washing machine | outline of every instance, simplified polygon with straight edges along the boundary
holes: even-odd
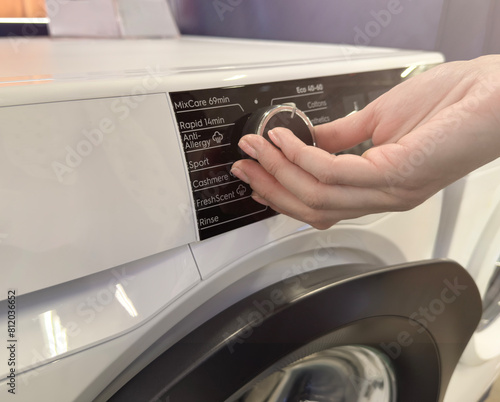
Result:
[[[449,401],[464,401],[477,400],[486,393],[500,373],[500,229],[500,161],[496,160],[475,171],[445,190],[444,201],[447,211],[443,216],[443,223],[438,236],[436,255],[451,258],[458,262],[468,270],[478,285],[483,301],[483,311],[480,323],[464,353],[452,381],[456,385],[450,389]]]
[[[278,110],[277,125],[306,127],[313,134],[313,127],[356,111],[397,84],[443,61],[440,54],[390,49],[186,37],[166,40],[5,39],[0,42],[2,60],[0,91],[0,256],[3,341],[1,399],[71,401],[109,400],[216,401],[338,400],[361,401],[441,401],[458,360],[481,318],[481,298],[471,274],[454,261],[433,258],[443,210],[442,192],[411,211],[377,214],[342,222],[322,232],[251,201],[250,188],[229,173],[233,162],[244,156],[236,145],[255,115],[265,119]],[[369,143],[347,152],[361,153]]]

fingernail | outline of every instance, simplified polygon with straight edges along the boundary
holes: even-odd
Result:
[[[250,181],[248,177],[243,170],[240,169],[236,167],[233,167],[230,172],[235,176],[244,182],[248,184],[249,184]]]
[[[252,158],[257,159],[257,151],[249,144],[247,140],[243,139],[241,140],[240,140],[238,144],[241,149]]]
[[[276,146],[280,147],[280,141],[279,137],[275,131],[269,129],[268,134],[269,137]]]
[[[253,200],[263,205],[268,206],[269,206],[269,203],[263,198],[259,195],[257,193],[253,192],[252,195],[251,194]]]

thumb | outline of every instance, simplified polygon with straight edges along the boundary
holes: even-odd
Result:
[[[373,109],[369,104],[367,107],[360,111],[334,121],[320,125],[315,126],[315,135],[317,146],[331,153],[335,153],[352,147],[362,142],[371,138],[376,125]]]

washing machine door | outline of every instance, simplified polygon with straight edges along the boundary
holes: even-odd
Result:
[[[271,402],[341,401],[345,402],[394,401],[441,401],[454,368],[481,316],[481,299],[473,280],[462,267],[452,261],[432,261],[380,269],[364,266],[335,266],[307,273],[299,278],[290,278],[263,289],[240,301],[209,320],[160,355],[131,379],[112,397],[111,401],[134,401],[153,400],[173,402],[222,402]]]

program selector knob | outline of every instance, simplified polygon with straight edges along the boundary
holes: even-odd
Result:
[[[282,104],[270,106],[259,109],[252,114],[243,129],[243,134],[255,134],[260,135],[272,143],[268,136],[268,131],[278,127],[283,127],[290,130],[303,142],[307,145],[316,146],[314,128],[311,122],[304,112],[296,108],[295,104],[291,103]]]

